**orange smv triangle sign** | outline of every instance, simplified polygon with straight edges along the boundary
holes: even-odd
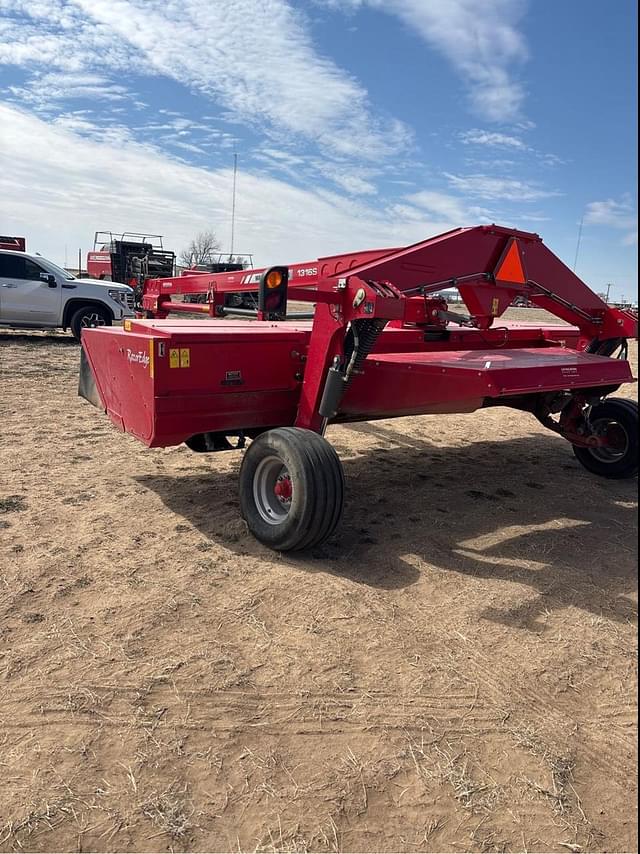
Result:
[[[495,274],[495,279],[497,280],[515,283],[525,284],[527,280],[525,276],[519,251],[517,241],[513,238],[511,243],[502,260]]]

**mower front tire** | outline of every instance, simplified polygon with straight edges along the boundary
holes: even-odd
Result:
[[[291,551],[311,548],[322,543],[334,532],[342,516],[344,491],[344,477],[341,462],[333,447],[322,437],[313,431],[290,427],[268,430],[254,440],[245,453],[240,472],[239,485],[241,511],[250,531],[260,542],[277,551]]]
[[[609,444],[592,448],[573,445],[574,455],[589,472],[611,479],[633,478],[638,472],[638,405],[635,401],[619,398],[609,398],[592,407],[589,416],[589,422],[592,430],[607,437]]]

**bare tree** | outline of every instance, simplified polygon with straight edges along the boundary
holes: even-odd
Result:
[[[212,256],[220,252],[221,246],[214,232],[210,230],[199,233],[180,254],[178,264],[183,267],[191,268],[197,265],[209,263],[213,260]]]

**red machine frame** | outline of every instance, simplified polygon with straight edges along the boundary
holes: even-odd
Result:
[[[89,330],[83,335],[82,394],[107,412],[114,423],[151,447],[186,443],[196,451],[230,449],[229,436],[256,438],[289,426],[323,436],[327,422],[368,420],[413,414],[464,412],[501,404],[533,413],[543,424],[566,438],[587,467],[609,476],[629,476],[637,471],[637,438],[633,441],[626,413],[590,420],[590,413],[613,391],[634,379],[625,356],[626,339],[637,337],[637,317],[630,312],[609,307],[549,250],[538,235],[490,225],[457,229],[405,248],[352,253],[285,267],[147,281],[142,303],[146,318],[126,322],[125,329]],[[573,325],[493,324],[519,295]],[[260,304],[256,313],[224,307],[225,292],[257,289]],[[269,539],[278,523],[268,528],[252,527],[257,537],[277,548],[301,548],[314,540],[307,530],[297,538]],[[454,314],[437,292],[456,286],[469,315]],[[312,322],[286,314],[287,300],[315,304]],[[271,485],[280,502],[283,488],[297,500],[304,491],[304,471],[297,487],[283,487],[280,473]],[[174,298],[183,293],[207,293],[207,304],[186,304]],[[250,315],[260,321],[219,319],[228,314]],[[209,319],[166,318],[186,313],[207,315]],[[327,538],[328,522],[318,536]],[[287,459],[282,459],[282,471],[289,471]]]

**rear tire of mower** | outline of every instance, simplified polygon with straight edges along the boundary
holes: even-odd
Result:
[[[573,445],[573,452],[580,463],[590,472],[610,479],[622,479],[635,477],[638,472],[639,443],[638,434],[638,405],[635,401],[619,398],[609,398],[592,407],[589,418],[592,424],[609,422],[624,432],[626,439],[626,446],[620,455],[603,453],[598,449],[593,449]]]
[[[108,310],[98,305],[85,305],[76,311],[71,318],[69,326],[76,341],[81,342],[82,329],[87,328],[94,328],[102,326],[111,326],[112,322],[112,316]]]
[[[250,531],[260,542],[277,551],[291,551],[311,548],[322,543],[334,532],[342,516],[344,493],[344,477],[341,462],[333,447],[322,437],[310,430],[288,427],[268,430],[253,441],[244,455],[239,478],[239,487],[241,511]],[[272,487],[278,487],[278,483],[286,483],[285,492],[290,494],[279,499]]]

